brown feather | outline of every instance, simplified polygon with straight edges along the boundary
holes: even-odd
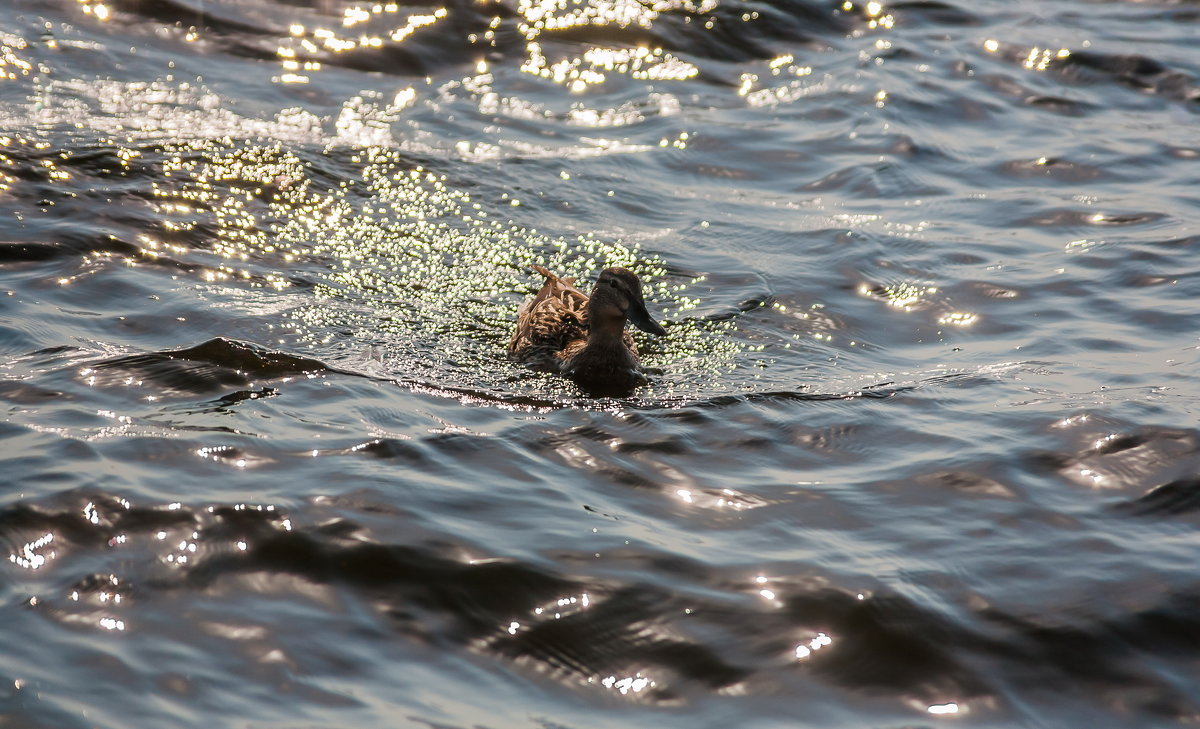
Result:
[[[517,328],[509,342],[508,353],[511,358],[544,368],[558,369],[558,359],[554,356],[574,340],[586,343],[587,334],[586,313],[588,296],[573,286],[574,278],[561,278],[542,266],[533,265],[533,269],[545,277],[545,282],[535,296],[522,304],[518,311]]]
[[[533,265],[533,269],[546,279],[538,293],[519,307],[517,325],[508,345],[508,353],[511,358],[538,368],[570,374],[574,377],[598,378],[604,380],[638,377],[638,350],[629,332],[624,330],[624,304],[620,304],[620,335],[614,339],[615,330],[605,329],[612,334],[597,333],[589,340],[588,310],[590,297],[574,286],[575,277],[559,277],[544,267]],[[602,307],[599,311],[612,312],[613,291],[606,287],[602,292],[604,305],[597,299],[596,305]],[[621,269],[607,269],[605,273],[631,277],[638,290],[637,299],[640,305],[640,283],[632,273]]]

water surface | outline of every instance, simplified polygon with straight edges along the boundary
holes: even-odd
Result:
[[[1200,214],[1200,10],[1190,2],[573,2],[460,2],[437,6],[344,2],[11,0],[0,7],[0,449],[6,485],[0,496],[0,725],[19,727],[640,727],[1187,726],[1200,719],[1198,338]],[[532,263],[588,281],[609,264],[636,269],[667,338],[637,335],[652,381],[625,397],[598,397],[504,359],[518,304],[540,285]]]

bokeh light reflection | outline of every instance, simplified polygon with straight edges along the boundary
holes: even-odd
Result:
[[[734,326],[730,320],[712,321],[689,317],[701,300],[683,294],[693,281],[667,278],[664,264],[629,244],[586,234],[572,239],[554,238],[509,219],[516,197],[485,202],[451,186],[445,175],[408,161],[399,150],[386,146],[327,151],[319,162],[360,170],[356,181],[326,190],[314,181],[313,163],[276,147],[207,145],[199,150],[182,146],[169,159],[170,183],[155,190],[165,220],[162,240],[147,245],[185,259],[201,263],[204,280],[250,287],[289,288],[301,268],[312,281],[317,302],[291,310],[277,326],[282,335],[277,343],[328,350],[345,342],[371,341],[375,358],[419,381],[477,387],[482,376],[500,383],[510,376],[508,365],[495,357],[512,324],[512,313],[521,297],[539,284],[527,266],[537,264],[586,281],[607,265],[636,267],[648,287],[647,297],[671,328],[671,336],[646,346],[644,359],[651,368],[670,362],[683,378],[689,368],[710,371],[730,367],[738,349],[733,341],[712,335]],[[216,232],[202,249],[190,242],[201,229]],[[340,133],[357,134],[355,118],[343,114]],[[426,356],[414,357],[413,349],[427,350]],[[437,340],[437,348],[421,344]]]
[[[33,69],[33,64],[18,54],[27,49],[28,45],[24,38],[0,31],[0,81],[8,80],[13,81],[23,77],[28,77]],[[9,142],[9,137],[0,137],[0,146],[6,146]],[[4,156],[0,155],[1,162]],[[1,192],[4,187],[0,187]]]
[[[309,74],[323,70],[325,64],[335,61],[337,56],[364,50],[381,51],[403,42],[420,29],[431,26],[448,16],[447,8],[438,8],[426,13],[416,13],[407,16],[399,26],[396,17],[402,8],[397,2],[367,6],[356,5],[344,8],[340,22],[341,29],[350,30],[347,34],[328,27],[309,27],[299,21],[288,24],[287,36],[281,37],[276,52],[282,73],[271,78],[274,83],[287,84],[306,84],[312,81]]]
[[[25,569],[36,570],[44,566],[49,560],[53,560],[58,555],[53,550],[46,554],[37,552],[54,541],[54,534],[50,531],[43,535],[23,545],[17,552],[10,554],[9,561],[16,565]]]
[[[619,677],[612,675],[602,678],[600,682],[604,687],[618,692],[623,695],[639,693],[643,691],[657,686],[656,682],[648,677],[644,676],[640,671],[630,676]]]
[[[805,660],[811,657],[815,652],[833,644],[832,638],[823,632],[819,632],[812,638],[798,645],[795,649],[795,656],[797,660]]]

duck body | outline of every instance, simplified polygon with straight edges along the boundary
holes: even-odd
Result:
[[[562,278],[540,266],[532,267],[547,279],[539,292],[520,307],[516,329],[508,345],[509,357],[539,369],[557,372],[583,383],[621,385],[645,380],[639,370],[640,362],[636,345],[624,326],[627,320],[644,331],[661,336],[667,332],[651,318],[645,306],[640,279],[631,271],[616,266],[602,271],[591,294],[587,295],[574,286],[574,278]]]

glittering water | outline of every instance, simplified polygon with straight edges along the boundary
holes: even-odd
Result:
[[[0,722],[3,727],[629,727],[1188,726],[1200,719],[1200,538],[1197,231],[1200,226],[1200,13],[1193,2],[1104,2],[465,2],[441,6],[346,2],[10,0],[0,6],[0,450],[6,486],[0,504]],[[599,398],[504,359],[518,304],[541,284],[532,263],[588,281],[609,264],[636,269],[667,338],[638,337],[651,382],[624,398]]]

